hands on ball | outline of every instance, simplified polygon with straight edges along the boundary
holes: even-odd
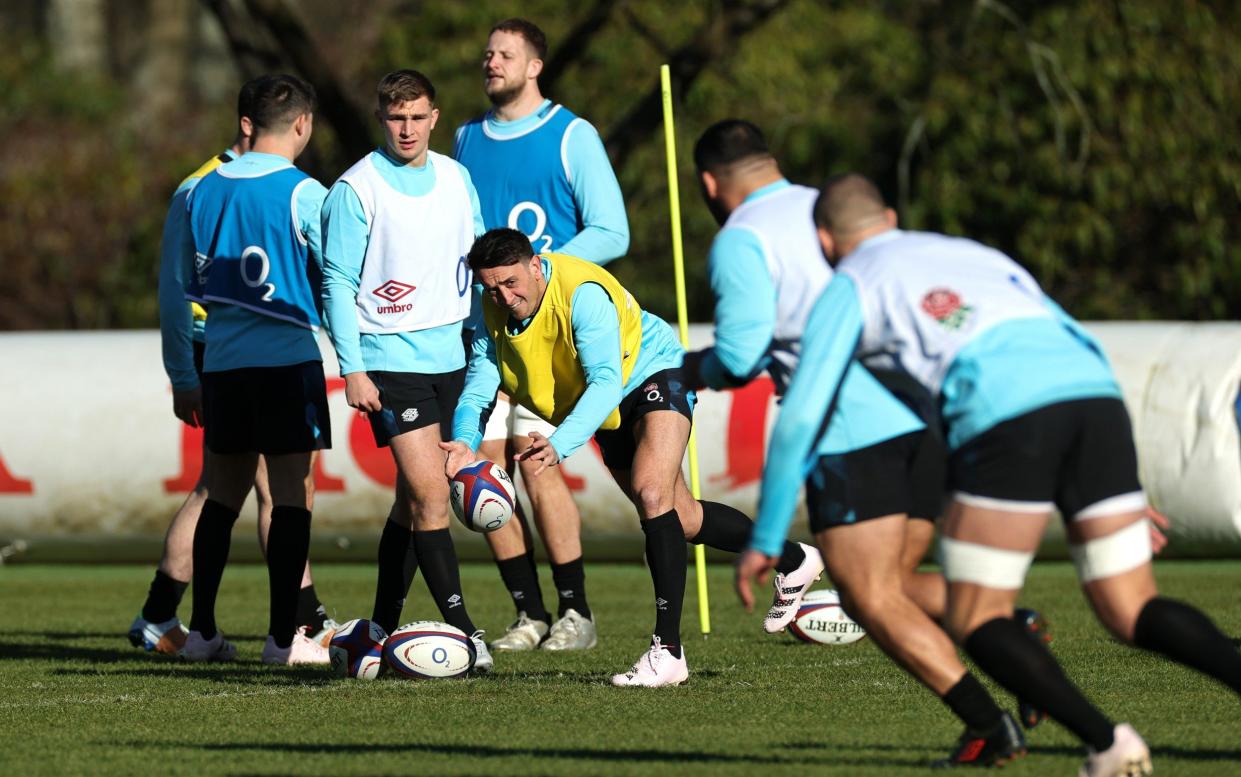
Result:
[[[454,478],[461,469],[479,459],[476,452],[464,443],[457,440],[438,443],[439,447],[446,453],[445,474],[450,479]]]

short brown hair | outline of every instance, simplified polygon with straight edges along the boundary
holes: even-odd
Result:
[[[521,35],[535,51],[539,60],[546,60],[548,48],[545,34],[537,25],[523,18],[513,17],[499,22],[490,30],[489,35],[498,31],[502,31]]]
[[[288,74],[262,76],[245,85],[239,98],[239,111],[246,110],[253,126],[253,139],[257,139],[262,133],[285,131],[300,115],[313,114],[317,106],[317,97],[313,86],[299,77]]]
[[[425,96],[430,103],[434,105],[436,92],[431,80],[420,72],[412,69],[402,69],[387,74],[379,83],[377,89],[378,106],[381,111],[394,104],[414,101]]]

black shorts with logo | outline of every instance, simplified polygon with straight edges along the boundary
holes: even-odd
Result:
[[[970,440],[953,453],[949,462],[950,484],[956,492],[1003,501],[1054,504],[1068,521],[1084,509],[1111,497],[1141,492],[1135,446],[1129,417],[1122,400],[1110,396],[1057,402],[1002,422]]]
[[[221,455],[248,453],[275,455],[310,452],[331,447],[331,432],[325,380],[321,361],[307,361],[299,364],[275,367],[258,367],[202,373],[205,442],[211,452]]]
[[[923,430],[900,436],[848,453],[820,457],[805,483],[810,528],[812,532],[896,514],[934,520],[943,508],[945,461],[943,445],[938,436]]]
[[[378,447],[387,447],[393,437],[434,424],[440,424],[441,439],[452,440],[452,419],[463,388],[466,368],[444,373],[419,373],[372,371],[367,373],[379,393],[382,409],[368,414],[375,441]]]
[[[647,378],[625,395],[619,406],[621,422],[617,429],[596,431],[594,438],[600,449],[605,465],[611,469],[627,469],[631,468],[637,445],[637,426],[642,417],[651,412],[672,410],[679,413],[692,422],[696,395],[686,385],[680,368],[671,368],[656,372]]]

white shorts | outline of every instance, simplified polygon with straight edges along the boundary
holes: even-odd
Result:
[[[533,431],[538,432],[547,438],[551,436],[556,427],[538,417],[525,407],[515,404],[503,397],[498,397],[493,411],[485,428],[483,437],[484,441],[493,440],[506,440],[516,436],[528,436]]]

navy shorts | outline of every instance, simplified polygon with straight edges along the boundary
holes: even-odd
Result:
[[[617,429],[596,431],[594,438],[598,445],[607,468],[626,470],[631,468],[637,445],[637,426],[642,417],[651,412],[672,410],[679,413],[692,422],[695,394],[686,385],[680,368],[671,368],[656,372],[644,380],[625,396],[619,406],[621,422]]]
[[[331,447],[331,433],[325,381],[321,361],[309,361],[299,364],[276,367],[258,367],[203,373],[202,378],[205,440],[208,450],[219,455],[254,453],[276,455],[310,452]]]
[[[375,442],[380,447],[387,447],[393,437],[434,424],[440,424],[441,439],[450,441],[453,415],[464,386],[465,368],[443,373],[416,373],[371,371],[367,374],[378,390],[382,407],[380,411],[368,414]]]
[[[806,480],[806,494],[810,529],[814,533],[830,528],[897,514],[904,514],[911,518],[935,520],[944,508],[946,463],[943,444],[938,435],[924,430],[889,439],[868,447],[838,455],[822,456]]]
[[[952,454],[949,464],[950,485],[959,497],[988,499],[995,508],[1024,512],[1049,512],[1054,504],[1067,521],[1092,506],[1120,497],[1118,511],[1141,510],[1145,505],[1137,470],[1137,457],[1128,413],[1121,399],[1104,397],[1054,403],[1001,423],[971,439]]]

